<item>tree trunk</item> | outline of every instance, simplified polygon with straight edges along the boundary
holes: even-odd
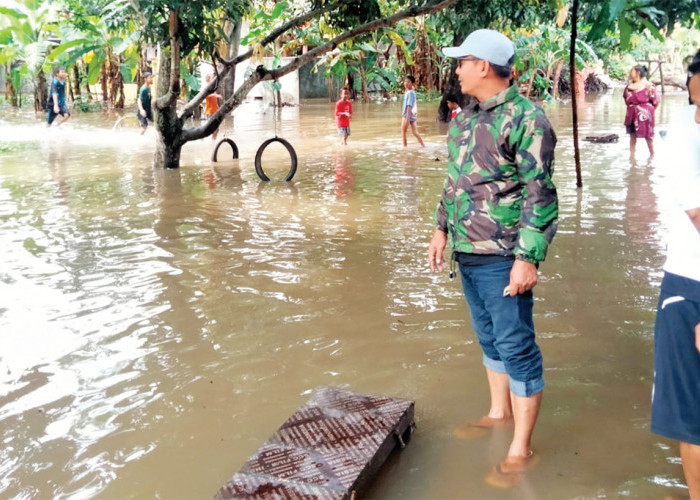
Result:
[[[241,27],[242,23],[240,22],[229,21],[231,24],[231,28],[229,32],[229,40],[227,57],[230,59],[236,57],[238,54],[240,43]],[[220,94],[224,96],[224,101],[228,100],[234,94],[235,88],[235,70],[233,71],[228,71],[220,83],[218,89]]]
[[[530,97],[534,81],[537,74],[537,68],[535,65],[532,70],[532,73],[530,78],[529,78],[525,94],[525,97],[528,98]]]
[[[361,83],[362,87],[363,99],[364,102],[368,102],[370,101],[367,84],[365,71],[361,61],[360,60],[359,69],[361,77]]]
[[[571,30],[570,53],[570,74],[572,90],[572,121],[573,131],[574,153],[576,176],[576,184],[577,188],[582,188],[582,181],[578,134],[578,118],[577,99],[578,97],[575,82],[576,69],[575,62],[578,12],[579,0],[573,0],[571,20],[572,26]]]
[[[154,159],[154,167],[165,169],[177,169],[180,165],[180,157],[182,146],[179,142],[168,142],[161,133],[158,133],[156,143],[156,149]]]
[[[73,91],[73,95],[76,96],[80,97],[81,93],[80,88],[80,74],[77,60],[76,62],[73,66],[73,85],[74,89]]]
[[[5,92],[6,100],[10,102],[13,107],[18,107],[17,93],[13,85],[12,71],[11,64],[7,64],[4,68],[5,78]]]
[[[560,78],[564,63],[564,59],[560,59],[557,63],[554,73],[552,88],[551,93],[552,97],[555,99],[557,98],[559,83]]]
[[[178,118],[176,105],[161,107],[155,106],[154,111],[155,126],[157,134],[156,147],[154,158],[154,168],[173,169],[179,168],[181,150],[184,143],[182,139],[183,133],[181,120]],[[165,96],[169,92],[171,81],[171,57],[169,52],[161,49],[159,57],[157,97]],[[179,72],[179,65],[177,71]]]
[[[104,106],[109,102],[108,89],[108,78],[107,63],[106,61],[102,63],[100,71],[100,75],[102,94],[102,99]]]
[[[45,110],[45,106],[47,99],[47,92],[45,74],[44,76],[43,70],[39,69],[37,76],[37,84],[35,94],[34,102],[35,112],[40,112]]]
[[[108,74],[109,80],[109,87],[111,102],[114,108],[122,109],[124,105],[123,78],[120,69],[121,58],[110,53],[109,58]]]

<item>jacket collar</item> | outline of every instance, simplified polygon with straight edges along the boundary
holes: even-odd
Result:
[[[519,95],[519,91],[517,86],[515,84],[504,90],[484,101],[478,103],[478,106],[481,110],[486,111],[490,110],[509,101],[513,100]]]

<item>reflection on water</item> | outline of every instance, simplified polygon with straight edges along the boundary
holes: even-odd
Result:
[[[418,127],[428,147],[400,147],[399,103],[356,105],[348,147],[337,146],[332,103],[315,101],[274,114],[253,106],[240,108],[220,132],[237,142],[241,159],[210,163],[211,140],[186,145],[180,171],[154,171],[150,166],[154,130],[140,138],[136,129],[109,130],[117,116],[78,115],[63,129],[46,130],[32,116],[15,115],[0,122],[4,152],[0,162],[0,236],[3,246],[0,280],[0,497],[22,498],[79,496],[189,498],[210,496],[318,385],[339,385],[359,391],[416,399],[419,430],[408,448],[391,459],[369,493],[373,498],[565,498],[615,496],[654,498],[684,494],[675,445],[648,433],[653,315],[663,257],[663,204],[656,197],[664,161],[645,161],[643,147],[631,165],[624,136],[619,144],[582,144],[584,190],[575,190],[569,111],[549,104],[548,112],[560,138],[555,179],[561,196],[561,224],[537,289],[536,320],[548,383],[534,445],[542,460],[525,485],[510,493],[490,489],[482,479],[507,450],[507,432],[468,443],[451,438],[451,426],[485,411],[487,399],[480,352],[470,328],[458,284],[426,271],[427,242],[432,230],[431,216],[445,173],[444,127],[427,121],[433,110],[428,104]],[[275,129],[297,149],[300,170],[292,183],[259,183],[252,166],[255,150]],[[619,94],[581,102],[581,136],[623,132],[624,107]],[[662,128],[672,109],[688,101],[680,95],[665,97],[658,116]],[[266,158],[271,168],[287,159]]]

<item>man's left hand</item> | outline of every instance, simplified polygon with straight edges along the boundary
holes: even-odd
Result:
[[[537,283],[537,269],[534,264],[521,260],[516,259],[514,262],[510,272],[510,281],[507,288],[508,294],[512,297],[532,289]]]
[[[700,355],[700,323],[698,323],[695,327],[695,345],[698,352]]]

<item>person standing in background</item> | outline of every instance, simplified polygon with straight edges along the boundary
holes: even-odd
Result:
[[[659,103],[659,99],[654,85],[646,79],[647,67],[639,65],[631,69],[629,73],[629,83],[623,91],[623,97],[627,106],[627,110],[624,123],[627,132],[630,136],[630,157],[635,158],[637,137],[645,138],[651,158],[655,155],[653,143],[655,119],[655,110]]]
[[[47,107],[47,116],[46,127],[49,128],[57,117],[62,116],[56,123],[56,126],[59,126],[70,118],[70,113],[66,105],[65,92],[65,84],[67,76],[66,70],[62,67],[59,67],[54,70],[54,78],[51,85],[49,100]]]
[[[402,111],[402,126],[401,124],[403,146],[407,147],[407,131],[409,124],[413,133],[423,148],[425,145],[416,128],[417,116],[417,101],[414,87],[415,85],[415,77],[408,75],[404,80],[404,86],[406,90],[404,97]]]
[[[335,110],[335,114],[337,122],[338,134],[342,145],[347,145],[347,139],[350,134],[350,121],[352,114],[352,104],[349,98],[349,94],[347,89],[344,88],[340,90],[340,98],[336,103]]]
[[[219,94],[215,92],[208,95],[205,99],[205,109],[204,113],[207,120],[218,111],[219,107],[219,100],[224,97]],[[209,74],[206,78],[206,83],[209,84],[212,80],[214,76],[213,74]],[[217,128],[212,134],[212,140],[216,140],[218,133],[219,129]]]
[[[141,125],[141,130],[140,134],[144,136],[149,121],[153,123],[153,114],[151,104],[151,90],[150,88],[153,82],[153,75],[149,72],[145,72],[143,76],[144,83],[140,89],[137,100],[137,117]]]

